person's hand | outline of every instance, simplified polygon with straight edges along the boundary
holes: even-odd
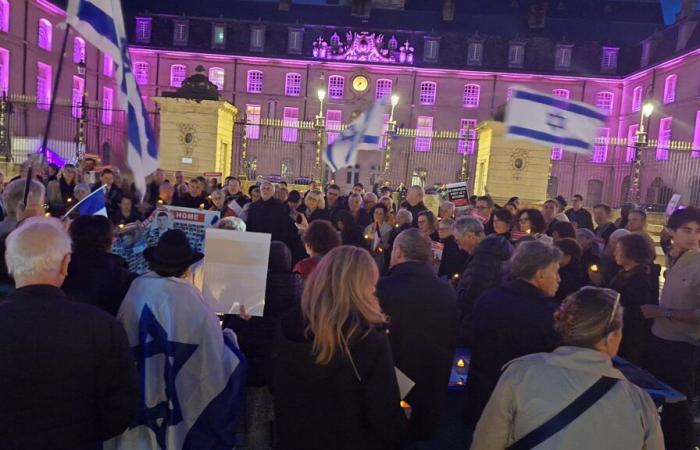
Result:
[[[658,305],[649,304],[645,304],[640,306],[643,316],[647,319],[652,319],[659,318],[663,317],[663,313],[661,309]]]
[[[308,228],[309,224],[307,219],[304,214],[300,214],[299,217],[301,218],[301,222],[297,224],[296,224],[298,229],[305,232]]]
[[[251,319],[252,317],[251,315],[247,314],[246,309],[244,305],[239,305],[239,317],[243,320],[247,321]]]
[[[21,222],[23,220],[30,217],[39,216],[44,214],[43,205],[37,204],[34,200],[34,194],[30,191],[27,196],[27,200],[26,204],[22,201],[19,202],[16,211],[16,216],[17,222]]]
[[[593,284],[597,286],[601,286],[604,282],[604,278],[602,274],[599,270],[591,270],[591,268],[590,267],[587,271],[589,277]]]

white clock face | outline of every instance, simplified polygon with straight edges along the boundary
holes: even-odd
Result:
[[[368,87],[368,80],[365,76],[361,75],[358,75],[353,79],[352,84],[354,90],[358,92],[365,92]]]

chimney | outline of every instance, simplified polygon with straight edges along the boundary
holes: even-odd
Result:
[[[453,21],[455,12],[455,0],[443,0],[442,15],[442,21]]]
[[[292,0],[280,0],[279,3],[278,10],[281,11],[287,11],[287,12],[291,10]]]

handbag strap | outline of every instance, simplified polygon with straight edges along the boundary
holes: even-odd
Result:
[[[603,376],[590,387],[555,416],[511,445],[507,450],[529,450],[534,448],[546,440],[566,427],[586,411],[600,399],[617,383],[618,379]]]

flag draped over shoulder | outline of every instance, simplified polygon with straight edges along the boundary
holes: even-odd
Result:
[[[559,97],[547,95],[520,87],[516,87],[513,91],[513,96],[507,105],[505,122],[508,137],[532,140],[538,143],[561,148],[565,150],[589,155],[593,153],[593,147],[599,128],[605,126],[606,116],[602,111],[586,103],[572,101]]]
[[[380,139],[383,133],[384,115],[387,105],[382,102],[375,102],[370,109],[359,116],[343,130],[332,144],[328,145],[323,155],[323,160],[333,172],[348,166],[355,166],[359,150],[374,150],[379,148]]]
[[[104,450],[139,450],[146,449],[189,450],[231,448],[235,447],[235,425],[244,382],[245,360],[237,346],[233,332],[226,330],[222,332],[216,315],[205,303],[199,290],[183,279],[161,277],[153,273],[147,273],[134,280],[118,312],[117,319],[123,324],[133,351],[141,380],[142,396],[136,419],[123,434],[104,443]]]
[[[127,129],[127,160],[134,176],[134,182],[141,195],[145,195],[146,185],[145,178],[158,168],[158,153],[153,130],[150,123],[133,73],[129,55],[125,28],[120,0],[69,0],[68,6],[67,23],[103,53],[110,55],[115,64],[115,69],[119,104],[127,113],[126,119]]]

